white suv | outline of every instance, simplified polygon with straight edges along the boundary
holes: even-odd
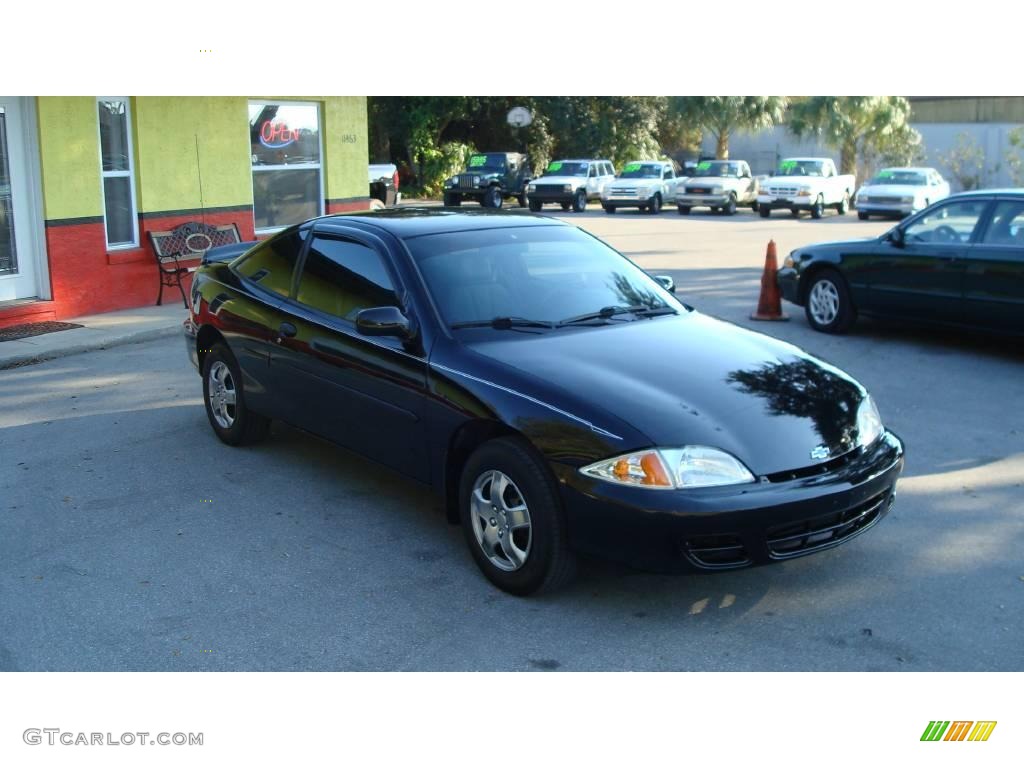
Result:
[[[533,180],[529,185],[527,191],[528,204],[531,211],[540,211],[544,203],[559,203],[564,211],[583,212],[589,200],[599,200],[606,185],[615,179],[614,169],[610,161],[591,159],[552,160],[542,176]]]

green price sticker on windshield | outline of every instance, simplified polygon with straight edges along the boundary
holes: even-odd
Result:
[[[891,171],[883,171],[879,173],[879,178],[887,179],[894,178],[894,173]]]
[[[562,168],[563,164],[562,162],[551,162],[548,167],[548,171],[554,172],[558,171]]]
[[[797,166],[797,161],[789,160],[791,161],[785,161],[780,164],[780,169],[786,171],[795,169]]]
[[[698,163],[697,168],[699,170],[707,170],[711,168],[711,161],[703,161]]]
[[[627,163],[624,167],[623,172],[634,172],[640,170],[642,163],[634,162],[632,163]]]
[[[485,166],[487,158],[483,155],[476,155],[471,157],[469,165],[471,167],[476,167]]]

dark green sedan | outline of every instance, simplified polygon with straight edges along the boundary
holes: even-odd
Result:
[[[811,245],[791,252],[777,276],[783,298],[804,308],[809,324],[818,331],[844,334],[860,314],[1024,335],[1024,189],[986,190],[958,194],[936,203],[904,221],[878,238]]]

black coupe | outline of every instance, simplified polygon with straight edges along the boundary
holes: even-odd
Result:
[[[491,582],[516,595],[552,588],[570,577],[576,552],[594,553],[654,569],[720,570],[784,560],[837,545],[868,529],[889,510],[903,462],[903,445],[883,425],[870,395],[851,377],[789,345],[694,312],[620,253],[578,228],[531,214],[402,209],[313,219],[257,244],[213,250],[195,276],[186,339],[189,356],[201,373],[208,420],[220,440],[232,445],[256,441],[276,418],[341,444],[428,486],[440,496],[451,522],[462,524],[471,554]]]
[[[959,194],[935,203],[878,238],[812,245],[792,252],[777,275],[782,297],[804,307],[809,324],[818,331],[841,334],[849,329],[859,313],[882,316],[907,321],[982,329],[1010,335],[1024,335],[1024,190],[986,190]]]

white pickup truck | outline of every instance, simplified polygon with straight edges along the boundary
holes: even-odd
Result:
[[[674,204],[678,185],[687,179],[676,176],[672,163],[665,161],[633,161],[626,164],[617,178],[605,186],[601,194],[602,206],[606,213],[614,214],[618,208],[634,207],[643,212],[658,214],[664,204]]]
[[[748,164],[744,161],[714,160],[704,160],[697,164],[692,174],[684,185],[679,186],[676,197],[678,212],[682,215],[688,215],[693,207],[708,206],[712,212],[734,215],[739,205],[750,206],[753,210],[757,209],[758,184],[752,175]]]
[[[809,211],[813,218],[820,219],[827,207],[832,207],[841,215],[848,211],[856,184],[854,174],[839,175],[832,160],[827,158],[798,158],[783,159],[774,175],[761,184],[757,201],[760,215],[767,218],[773,209],[788,209],[795,217],[802,211]]]

